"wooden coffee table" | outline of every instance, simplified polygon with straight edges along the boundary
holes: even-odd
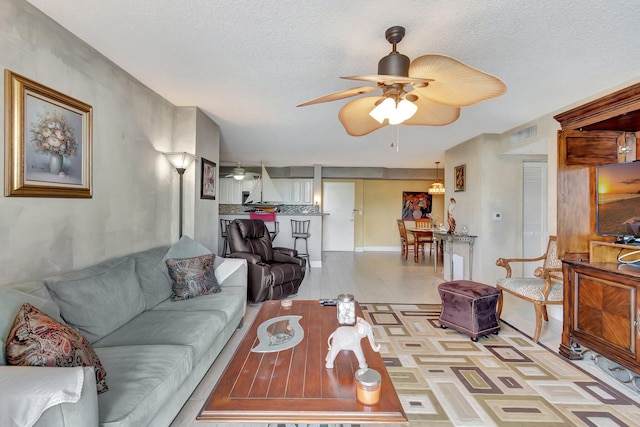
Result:
[[[378,371],[382,378],[379,404],[366,406],[357,401],[354,375],[359,366],[352,352],[343,351],[336,357],[334,369],[325,369],[325,357],[328,351],[327,338],[337,328],[336,307],[324,307],[316,301],[294,301],[292,306],[288,308],[281,307],[280,301],[268,301],[263,304],[254,323],[242,341],[197,418],[201,422],[289,423],[407,423],[407,419],[380,355],[372,350],[366,337],[361,343],[369,367]],[[257,329],[262,322],[286,314],[303,316],[299,323],[304,330],[304,339],[293,348],[271,353],[257,353],[250,351],[258,344]],[[361,308],[357,307],[358,314],[362,316]]]

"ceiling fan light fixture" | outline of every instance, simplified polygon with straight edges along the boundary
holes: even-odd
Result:
[[[403,98],[397,105],[393,114],[389,118],[389,124],[393,125],[395,124],[399,124],[412,117],[416,113],[418,109],[417,105]]]
[[[378,104],[374,109],[370,111],[369,115],[376,120],[381,124],[383,123],[385,119],[389,118],[391,114],[395,111],[396,107],[395,106],[395,101],[391,98],[387,98]]]
[[[401,26],[392,26],[385,33],[385,38],[392,46],[392,51],[378,61],[378,75],[361,75],[342,77],[344,79],[375,83],[382,92],[382,96],[370,96],[353,100],[344,105],[338,113],[339,121],[350,136],[363,136],[389,125],[396,125],[404,122],[416,126],[441,126],[451,124],[459,118],[461,107],[470,106],[506,93],[506,86],[500,79],[447,56],[430,54],[420,56],[412,61],[406,56],[398,52],[397,45],[405,36],[405,28]],[[298,105],[298,107],[343,99],[371,92],[374,88],[367,86],[332,93]],[[404,88],[408,86],[413,88],[408,91]]]
[[[233,175],[233,179],[239,181],[243,180],[245,177],[245,173],[242,171],[234,170]]]
[[[417,111],[418,107],[413,103],[403,98],[397,105],[394,99],[389,97],[380,103],[370,111],[369,115],[381,124],[387,119],[389,120],[389,124],[394,125],[399,124],[412,117]]]

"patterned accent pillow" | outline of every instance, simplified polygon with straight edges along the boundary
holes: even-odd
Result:
[[[105,380],[106,372],[92,346],[82,334],[70,326],[58,322],[29,303],[25,303],[21,306],[8,336],[6,348],[6,357],[8,365],[60,367],[93,366],[95,373],[98,393],[106,392],[108,388]]]
[[[214,253],[192,258],[172,259],[165,260],[166,262],[170,276],[173,281],[173,294],[170,298],[174,301],[189,299],[197,296],[220,292],[221,288],[214,274]]]

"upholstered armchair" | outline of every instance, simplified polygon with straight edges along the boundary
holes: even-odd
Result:
[[[549,236],[546,252],[537,258],[499,258],[495,264],[506,269],[506,277],[498,280],[496,288],[529,302],[533,304],[535,311],[536,321],[533,342],[538,342],[541,332],[543,320],[548,322],[547,305],[558,305],[563,303],[563,287],[562,264],[557,255],[557,236]],[[542,265],[534,271],[534,277],[512,277],[511,263],[537,262],[542,261]],[[503,294],[501,293],[498,303],[497,314],[500,319],[503,302]]]
[[[297,251],[289,248],[273,247],[269,231],[262,220],[254,219],[237,219],[228,225],[228,237],[231,253],[229,257],[246,259],[248,263],[248,297],[250,302],[257,303],[265,300],[280,299],[296,293],[305,275],[306,267],[306,260],[297,256]]]

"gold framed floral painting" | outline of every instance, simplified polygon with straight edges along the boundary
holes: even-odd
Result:
[[[9,71],[5,69],[5,196],[92,198],[92,166],[91,161],[92,139],[92,107],[82,102]]]

